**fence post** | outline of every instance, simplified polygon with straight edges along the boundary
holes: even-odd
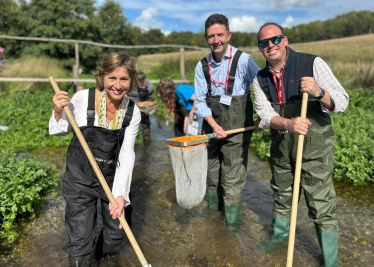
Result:
[[[75,66],[74,77],[75,79],[79,79],[79,45],[77,41],[75,44],[75,59],[76,63]],[[73,83],[75,84],[75,92],[76,92],[80,90],[81,90],[80,86],[78,82]]]
[[[185,74],[185,66],[184,51],[184,47],[181,47],[180,50],[180,68],[181,76],[181,80],[185,80],[186,79]]]

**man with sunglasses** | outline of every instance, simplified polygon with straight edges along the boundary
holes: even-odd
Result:
[[[349,97],[326,63],[319,57],[308,54],[296,52],[288,47],[288,39],[285,35],[282,27],[274,23],[265,23],[258,32],[258,48],[266,60],[266,67],[258,72],[253,85],[257,113],[261,119],[258,126],[262,129],[271,129],[272,139],[270,161],[272,172],[271,185],[274,193],[273,218],[273,232],[270,240],[261,243],[259,247],[266,251],[272,250],[288,236],[291,213],[293,186],[297,148],[298,134],[305,135],[305,139],[301,175],[301,187],[304,191],[305,198],[309,211],[309,216],[314,222],[320,246],[322,250],[325,266],[338,266],[337,254],[338,250],[338,235],[336,207],[336,195],[333,183],[335,136],[329,114],[342,112],[348,107]],[[307,119],[299,118],[301,111],[301,95],[305,91],[309,96],[307,114]]]
[[[210,209],[220,210],[224,208],[227,224],[235,224],[241,222],[241,192],[245,186],[248,154],[248,149],[252,132],[239,133],[228,136],[225,131],[233,129],[247,127],[253,125],[253,107],[249,92],[250,85],[259,69],[250,55],[243,53],[228,43],[232,34],[229,28],[228,20],[223,14],[213,14],[205,21],[205,38],[210,48],[211,52],[197,64],[195,72],[195,92],[194,97],[198,115],[204,118],[202,129],[203,133],[218,133],[217,139],[210,141],[208,147],[208,174],[207,179]]]

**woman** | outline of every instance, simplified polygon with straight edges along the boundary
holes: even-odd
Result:
[[[176,137],[184,136],[186,132],[186,129],[188,122],[189,117],[192,124],[192,118],[194,110],[194,87],[190,85],[184,84],[180,84],[175,88],[173,81],[168,78],[162,78],[157,88],[158,96],[161,97],[161,101],[168,107],[168,117],[173,113],[175,114],[175,124],[174,128]]]
[[[68,148],[66,171],[63,178],[63,194],[67,204],[65,218],[68,237],[63,246],[63,250],[69,253],[69,266],[90,266],[91,262],[90,255],[96,245],[95,258],[99,260],[114,256],[119,253],[124,235],[124,232],[114,219],[124,213],[124,207],[130,204],[129,193],[135,157],[134,148],[135,141],[141,117],[138,107],[125,95],[135,87],[136,75],[135,60],[123,53],[112,53],[105,56],[95,75],[98,88],[79,91],[72,97],[71,102],[66,92],[59,92],[53,96],[54,111],[49,123],[49,131],[51,135],[65,135],[73,129],[62,108],[68,105],[110,188],[116,200],[116,204],[110,204],[92,168],[75,134]],[[98,239],[95,235],[98,216],[102,216],[103,228]],[[102,215],[97,213],[97,204],[101,204]]]

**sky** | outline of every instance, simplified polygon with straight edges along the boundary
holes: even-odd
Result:
[[[262,24],[268,22],[274,22],[286,27],[291,27],[300,24],[320,20],[322,21],[334,18],[339,15],[353,11],[358,11],[365,10],[374,11],[374,0],[264,0],[260,1],[250,0],[229,0],[225,1],[221,0],[212,1],[204,0],[128,0],[124,1],[116,0],[124,10],[125,16],[134,26],[138,26],[144,30],[155,28],[161,29],[166,36],[173,31],[191,31],[195,33],[202,31],[204,28],[204,21],[212,14],[217,13],[224,14],[229,20],[230,27],[231,31],[249,32],[257,32]],[[96,5],[100,6],[105,0],[98,0]]]

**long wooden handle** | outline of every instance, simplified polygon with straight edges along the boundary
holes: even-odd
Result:
[[[115,205],[116,201],[105,179],[84,138],[75,120],[75,119],[68,106],[64,106],[64,110],[74,131],[78,138],[92,166],[101,184],[110,202]],[[117,217],[121,223],[126,234],[135,251],[136,254],[142,265],[143,266],[149,266],[137,242],[124,217],[122,216]],[[51,75],[49,78],[51,84],[53,88],[56,93],[60,91],[59,87]]]
[[[289,240],[288,246],[287,263],[286,267],[291,267],[293,262],[294,245],[295,237],[296,224],[297,214],[299,195],[300,181],[301,171],[302,157],[303,151],[304,135],[299,135],[298,142],[297,153],[295,173],[292,204],[291,217],[290,225]],[[303,93],[302,101],[301,114],[301,118],[306,118],[306,114],[308,101],[308,93]]]
[[[257,127],[255,126],[249,126],[251,127],[240,128],[226,131],[227,135],[237,133],[248,131],[253,130]]]

